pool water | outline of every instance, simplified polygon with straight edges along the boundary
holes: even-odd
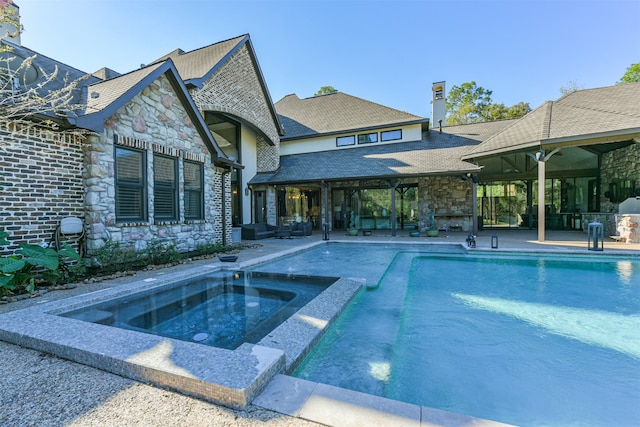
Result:
[[[336,275],[361,276],[380,284],[375,290],[363,290],[294,373],[298,377],[412,403],[523,426],[553,425],[572,426],[637,426],[640,420],[640,262],[636,259],[617,259],[613,257],[545,256],[458,255],[442,253],[425,253],[419,248],[396,247],[364,248],[332,244],[258,268],[287,268],[293,272],[302,265],[318,267],[308,270],[309,274],[321,274],[321,269]]]
[[[256,343],[333,283],[337,278],[318,277],[237,271],[233,272],[219,272],[176,283],[159,290],[118,298],[65,313],[61,316],[187,341],[233,350],[245,343]]]

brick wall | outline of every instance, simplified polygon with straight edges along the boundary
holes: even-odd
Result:
[[[191,93],[196,104],[201,111],[215,111],[228,112],[253,124],[263,132],[275,143],[279,143],[279,136],[270,111],[268,100],[265,96],[248,49],[246,43],[227,60],[225,64],[205,82],[202,88]]]
[[[15,251],[20,243],[48,245],[55,229],[61,219],[67,216],[76,216],[84,219],[83,198],[83,144],[79,137],[71,135],[64,135],[36,127],[22,128],[12,124],[0,123],[0,230],[9,233],[10,246],[0,248],[3,254]]]

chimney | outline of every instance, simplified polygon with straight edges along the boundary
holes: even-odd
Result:
[[[431,122],[434,126],[437,122],[441,130],[442,126],[446,126],[446,122],[445,118],[446,114],[446,105],[445,84],[445,80],[440,82],[436,82],[432,84],[432,118]]]
[[[0,26],[0,38],[17,45],[21,45],[20,33],[21,27],[20,22],[19,7],[11,1],[5,0],[0,0],[0,15],[3,19],[3,21]],[[4,19],[8,17],[11,22],[4,22]]]

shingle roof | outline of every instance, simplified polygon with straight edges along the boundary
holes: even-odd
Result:
[[[469,132],[472,137],[460,136],[452,132],[457,130],[451,128],[441,133],[436,130],[425,132],[421,141],[374,145],[362,147],[332,150],[320,152],[281,156],[279,169],[272,173],[260,173],[250,180],[249,184],[269,183],[273,184],[324,180],[326,181],[364,178],[388,178],[408,176],[476,172],[480,170],[479,166],[460,160],[463,155],[480,142],[474,138],[481,130],[481,125],[474,128],[457,126],[456,129],[462,133]]]
[[[159,63],[140,69],[131,72],[105,81],[95,83],[87,87],[87,94],[85,114],[90,114],[101,111],[113,103],[142,81],[160,67],[163,63]]]
[[[640,82],[593,89],[575,91],[560,98],[556,101],[548,101],[502,131],[488,138],[464,158],[474,158],[492,155],[503,152],[556,143],[563,140],[583,141],[600,137],[608,133],[615,133],[620,135],[640,133]]]
[[[428,123],[428,119],[391,108],[382,105],[340,92],[330,94],[301,99],[294,94],[286,96],[275,104],[276,109],[285,132],[283,140],[306,137],[371,128],[377,128],[389,125],[416,123]]]
[[[264,96],[267,101],[270,114],[279,135],[282,135],[282,127],[274,107],[270,94],[253,48],[249,34],[239,36],[188,52],[178,49],[153,62],[160,62],[170,59],[174,62],[176,68],[181,78],[186,84],[202,87],[203,83],[208,79],[238,51],[241,47],[246,45],[250,56]],[[274,144],[266,129],[262,129],[255,123],[251,123],[264,132],[264,136]]]
[[[0,43],[10,47],[11,51],[9,55],[16,55],[24,59],[34,57],[32,65],[37,69],[38,75],[38,80],[29,86],[34,88],[44,96],[49,92],[55,92],[61,90],[70,83],[86,76],[86,80],[82,81],[77,90],[73,93],[73,97],[70,102],[71,105],[78,105],[83,103],[82,95],[81,91],[82,87],[100,81],[99,77],[93,76],[87,76],[88,73],[67,65],[61,62],[48,57],[21,45],[14,44],[3,39]],[[51,80],[41,87],[36,85],[45,82],[46,76],[51,76],[55,72],[57,67],[57,78]]]
[[[248,35],[243,35],[223,41],[191,51],[186,52],[181,49],[177,49],[153,62],[153,63],[162,62],[170,58],[174,63],[182,79],[186,82],[193,80],[199,80],[208,77],[212,71],[221,61],[238,47],[238,45],[247,40]]]

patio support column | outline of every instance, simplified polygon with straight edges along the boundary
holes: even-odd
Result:
[[[321,230],[323,230],[323,224],[325,223],[329,223],[329,198],[328,193],[329,191],[328,184],[323,181],[321,181],[321,186],[323,194],[323,200],[324,210],[323,208],[324,213],[320,226],[321,226]],[[332,228],[330,225],[330,229]]]
[[[545,224],[546,220],[545,213],[545,177],[546,173],[545,168],[546,163],[544,157],[541,157],[538,162],[538,213],[537,211],[538,218],[538,242],[545,242]]]
[[[391,189],[391,226],[392,236],[396,237],[396,188],[398,184],[395,180],[389,180],[388,183]]]
[[[471,178],[472,190],[472,232],[474,235],[478,233],[479,226],[478,221],[478,215],[477,194],[478,177],[474,176]]]
[[[541,149],[533,155],[529,154],[532,158],[534,158],[538,164],[538,238],[538,242],[545,242],[546,217],[545,200],[545,190],[546,168],[546,162],[555,154],[561,150],[556,148],[547,154]]]

